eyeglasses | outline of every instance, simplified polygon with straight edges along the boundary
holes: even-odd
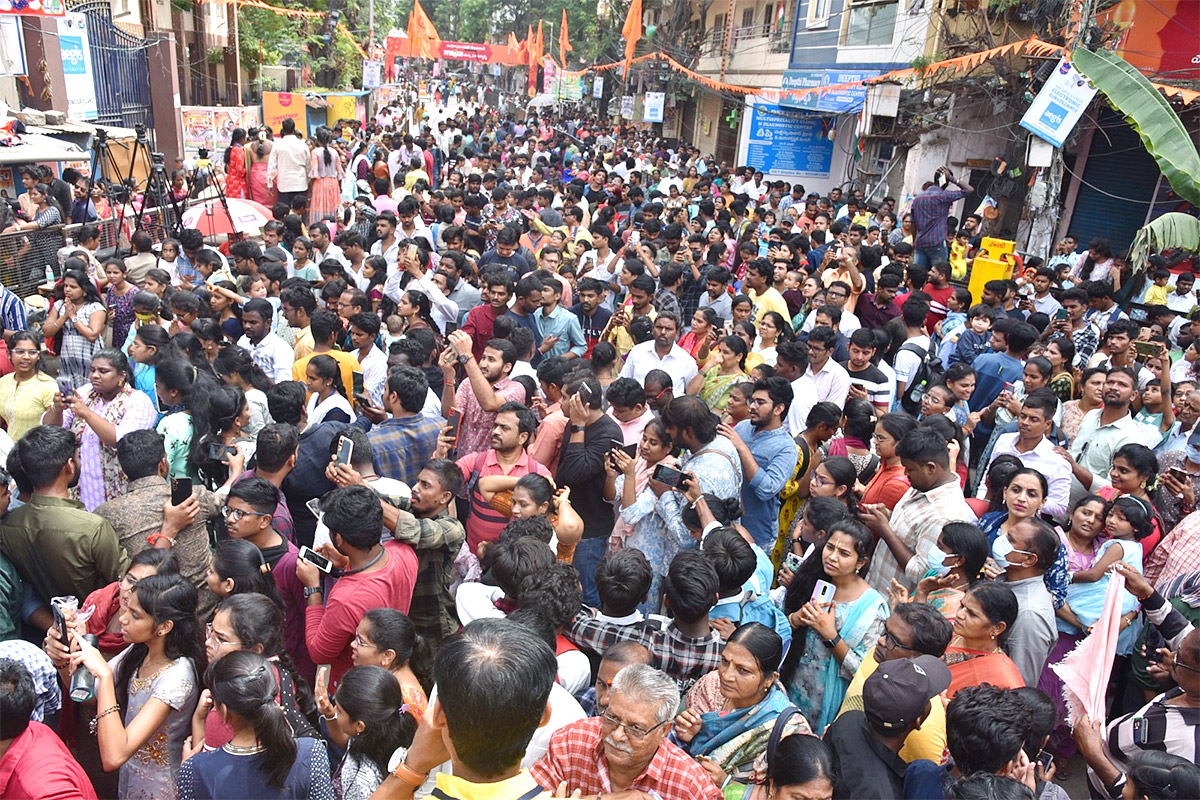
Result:
[[[206,640],[214,640],[221,645],[232,645],[240,647],[242,644],[240,641],[224,639],[219,633],[214,630],[212,623],[207,623],[205,627],[206,636]]]
[[[1185,669],[1192,672],[1200,673],[1200,667],[1194,666],[1181,662],[1177,657],[1174,662],[1174,666]]]
[[[367,641],[363,639],[360,635],[356,634],[354,638],[354,642],[357,647],[361,649],[364,648],[376,648],[376,645]]]
[[[223,506],[222,511],[223,515],[227,521],[235,524],[246,516],[273,516],[265,512],[250,511],[232,508],[228,506]]]
[[[649,729],[643,729],[636,726],[632,726],[617,719],[607,712],[601,714],[602,726],[610,732],[614,731],[618,728],[623,728],[630,737],[635,740],[641,740],[649,736],[656,730],[666,724],[670,719],[660,723]]]
[[[883,633],[884,647],[885,651],[891,651],[895,649],[902,649],[916,652],[914,648],[901,642],[889,631],[885,628]]]

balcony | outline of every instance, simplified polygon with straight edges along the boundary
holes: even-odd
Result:
[[[793,21],[789,19],[777,27],[772,24],[761,24],[734,28],[729,47],[729,53],[732,58],[740,48],[752,47],[760,56],[764,53],[789,53],[791,48]],[[718,28],[707,31],[703,39],[700,52],[701,58],[711,57],[720,58],[725,34],[725,28]]]

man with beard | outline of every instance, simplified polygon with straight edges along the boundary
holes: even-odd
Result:
[[[671,375],[674,394],[684,395],[688,383],[697,373],[696,361],[685,350],[676,344],[680,321],[671,313],[661,313],[656,317],[653,329],[655,339],[634,346],[629,352],[620,376],[643,382],[651,371],[660,369]]]
[[[1129,367],[1115,367],[1107,374],[1103,391],[1104,407],[1087,412],[1080,424],[1080,429],[1070,449],[1074,480],[1072,488],[1072,502],[1076,500],[1092,488],[1094,478],[1108,479],[1114,455],[1124,444],[1137,443],[1152,448],[1161,443],[1161,432],[1136,420],[1131,413],[1131,404],[1137,392],[1137,376]]]
[[[796,444],[782,427],[793,398],[791,386],[785,378],[775,376],[756,382],[748,402],[750,417],[734,427],[724,424],[718,425],[718,432],[729,439],[735,447],[741,464],[743,477],[741,494],[744,508],[742,523],[759,547],[768,550],[773,546],[778,534],[778,521],[780,506],[779,494],[795,471],[798,455]]]
[[[460,409],[462,416],[457,441],[454,445],[459,456],[469,455],[487,449],[488,436],[492,436],[497,411],[509,401],[522,403],[526,400],[524,387],[508,377],[517,359],[516,349],[510,341],[503,339],[491,339],[484,347],[482,357],[477,360],[473,353],[472,338],[461,330],[448,335],[449,344],[439,360],[444,376],[443,403],[442,416],[449,420],[453,408]],[[462,363],[467,378],[455,389],[455,366]]]
[[[579,302],[569,309],[578,319],[582,328],[586,345],[585,359],[590,359],[593,349],[599,341],[613,313],[601,305],[606,295],[607,287],[603,282],[590,278],[580,278],[577,284]]]
[[[661,672],[646,664],[632,664],[623,668],[614,678],[608,707],[601,715],[576,722],[557,731],[551,739],[549,750],[532,768],[531,773],[540,786],[554,792],[564,783],[568,793],[578,791],[587,796],[628,790],[669,799],[719,800],[723,795],[705,769],[678,746],[667,740],[680,699],[677,683]]]

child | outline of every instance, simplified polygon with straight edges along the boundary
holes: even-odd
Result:
[[[952,279],[957,280],[962,280],[967,276],[970,247],[970,233],[964,229],[957,231],[954,241],[951,243],[949,260],[952,268]]]
[[[1160,267],[1154,270],[1152,274],[1153,284],[1147,288],[1142,302],[1146,305],[1166,305],[1169,291],[1168,283],[1172,274],[1165,268]]]
[[[383,336],[384,344],[383,348],[385,352],[390,352],[391,344],[401,339],[405,328],[404,319],[398,315],[392,314],[385,319],[386,331]]]
[[[990,350],[991,337],[990,332],[995,316],[995,310],[981,302],[971,307],[968,313],[967,325],[958,338],[957,346],[952,350],[948,349],[947,366],[960,362],[972,364],[977,356]]]
[[[1170,401],[1169,388],[1165,397],[1160,379],[1151,379],[1142,391],[1142,407],[1135,416],[1135,420],[1156,429],[1161,429],[1164,412]]]

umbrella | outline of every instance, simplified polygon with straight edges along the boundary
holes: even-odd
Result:
[[[228,198],[224,202],[219,198],[212,198],[188,209],[183,215],[182,221],[183,227],[196,229],[206,236],[224,234],[256,232],[274,217],[268,208],[257,202],[236,198]]]

